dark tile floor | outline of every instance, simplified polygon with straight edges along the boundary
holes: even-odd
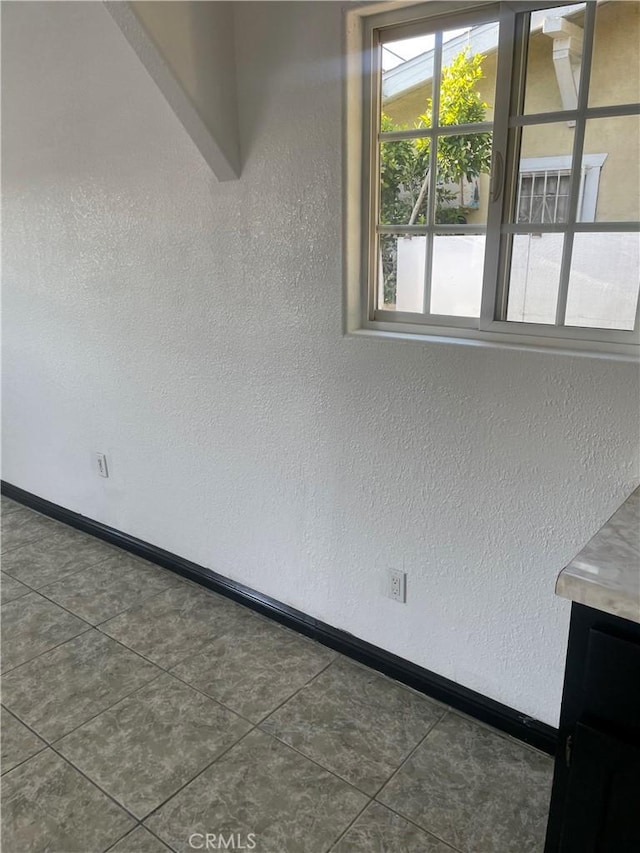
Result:
[[[188,853],[200,849],[232,849],[272,853],[533,853],[542,850],[552,771],[550,758],[344,658],[217,595],[2,498],[2,853]]]

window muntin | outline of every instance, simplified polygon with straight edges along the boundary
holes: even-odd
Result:
[[[535,224],[546,244],[550,244],[549,235],[559,231],[564,235],[557,287],[551,288],[548,297],[555,305],[555,321],[547,326],[557,334],[584,329],[584,338],[608,339],[608,330],[632,331],[638,325],[635,321],[640,286],[634,251],[625,252],[621,266],[613,274],[613,267],[588,287],[576,286],[576,264],[572,261],[574,245],[587,223],[583,212],[586,171],[575,166],[605,142],[608,149],[605,178],[600,182],[599,201],[592,221],[598,222],[597,230],[591,227],[588,243],[595,255],[607,259],[615,243],[605,235],[618,230],[617,221],[624,221],[633,230],[638,231],[637,191],[628,198],[629,179],[638,182],[638,157],[629,164],[628,153],[636,151],[640,140],[637,104],[627,110],[615,104],[601,105],[595,114],[588,107],[589,87],[600,83],[590,75],[595,17],[601,15],[603,6],[589,2],[565,6],[543,11],[542,36],[552,40],[552,60],[563,109],[563,122],[554,122],[557,113],[527,115],[528,93],[541,87],[531,60],[532,33],[538,12],[517,16],[515,20],[528,24],[529,40],[522,43],[528,46],[527,75],[511,82],[516,106],[509,117],[510,133],[506,146],[507,157],[514,159],[523,152],[528,136],[532,131],[542,136],[546,130],[565,124],[572,137],[571,170],[564,223]],[[496,320],[510,322],[510,282],[505,278],[510,262],[515,234],[526,234],[531,224],[517,222],[517,197],[512,186],[505,195],[506,222],[516,222],[500,239],[503,247],[501,258],[502,293],[498,293]],[[535,278],[546,280],[547,258],[529,256],[528,271]],[[568,294],[572,280],[572,315],[567,317]],[[595,300],[601,306],[596,312],[588,300]],[[629,321],[629,303],[633,305],[633,323]],[[506,306],[506,313],[501,313],[500,306]]]
[[[556,317],[557,295],[559,287],[564,241],[564,235],[560,233],[528,233],[514,235],[511,246],[510,276],[506,320],[512,323],[526,323],[553,326]]]
[[[378,274],[377,309],[430,316],[479,317],[486,226],[488,182],[480,180],[490,172],[495,81],[483,79],[475,49],[496,39],[499,23],[488,19],[475,28],[462,27],[426,29],[420,36],[401,40],[380,39],[381,62],[379,128],[376,248]],[[468,263],[466,277],[462,277],[457,259],[462,255]],[[397,98],[408,79],[411,90],[409,97]],[[411,56],[398,66],[397,58]],[[441,287],[444,280],[451,284],[448,288]],[[411,87],[411,79],[421,81]]]
[[[579,92],[582,84],[581,65],[584,48],[584,16],[585,2],[552,7],[532,10],[523,28],[526,40],[526,79],[535,83],[525,87],[523,113],[527,115],[577,109]]]
[[[607,178],[621,147],[603,154],[593,153],[593,140],[602,142],[602,134],[591,133],[594,122],[637,121],[637,104],[599,104],[597,111],[587,105],[591,35],[602,10],[590,2],[537,10],[519,3],[515,14],[505,7],[498,16],[495,10],[465,26],[464,16],[411,26],[410,38],[432,37],[433,48],[424,56],[404,56],[390,72],[379,72],[379,109],[392,117],[392,123],[374,131],[379,143],[422,140],[429,165],[436,161],[436,171],[429,172],[419,217],[398,217],[391,223],[383,214],[375,223],[371,271],[376,282],[368,320],[392,330],[394,320],[406,332],[412,325],[455,328],[492,332],[628,343],[638,342],[628,318],[637,308],[637,274],[630,268],[619,273],[626,294],[609,302],[609,311],[622,311],[620,317],[606,317],[606,305],[592,313],[574,310],[577,294],[594,290],[576,285],[576,263],[572,263],[573,246],[578,234],[593,232],[606,250],[616,242],[606,234],[638,234],[638,221],[607,210],[606,220],[599,214]],[[431,123],[416,121],[429,97],[420,92],[418,65],[430,63],[432,76],[449,66],[442,57],[452,34],[469,49],[480,29],[484,38],[493,33],[499,43],[491,55],[492,74],[499,84],[478,127],[441,124],[440,109],[431,104]],[[583,32],[579,66],[572,65],[575,88],[575,109],[566,109],[566,97],[545,112],[528,110],[535,81],[527,48],[538,38],[548,39],[551,56],[566,28],[575,47],[576,26]],[[473,130],[492,134],[493,156],[499,158],[494,174],[465,175],[461,189],[465,204],[441,202],[443,191],[455,189],[437,169],[439,145],[448,135],[469,141]],[[543,266],[547,285],[546,304],[530,311],[517,310],[518,290],[525,282],[534,293]],[[563,130],[563,144],[537,150],[537,159],[522,144],[528,134],[548,135],[552,125]],[[404,121],[398,106],[402,73],[413,73],[412,104]],[[526,222],[521,209],[528,185],[544,202]],[[403,46],[392,27],[376,31],[376,49]],[[524,164],[532,160],[568,160],[567,165],[531,170]],[[543,260],[529,250],[535,238],[546,243]],[[478,274],[478,255],[486,247],[482,274]],[[502,103],[493,122],[495,105],[502,89]],[[374,197],[376,190],[377,160],[372,169]],[[626,135],[627,146],[635,144],[634,130]],[[591,81],[591,89],[603,90],[602,81]],[[467,207],[468,215],[457,217],[456,208]],[[634,264],[634,251],[625,252],[629,265]],[[498,196],[489,200],[490,179]],[[552,35],[542,32],[549,17]],[[610,282],[600,281],[600,288],[611,291]],[[538,186],[547,173],[547,188]],[[507,44],[514,35],[516,51]],[[548,180],[554,168],[558,181]],[[432,84],[437,99],[441,87]],[[511,113],[503,107],[511,101]],[[489,59],[484,60],[489,77]],[[572,171],[572,162],[582,164]],[[596,232],[593,222],[602,223]],[[606,7],[626,5],[614,2]]]

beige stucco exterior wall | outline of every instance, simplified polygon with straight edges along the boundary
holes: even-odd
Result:
[[[590,88],[590,105],[640,102],[640,67],[638,56],[640,41],[640,2],[613,2],[599,6]],[[601,170],[596,215],[596,221],[640,220],[640,121],[637,116],[591,121],[587,127],[584,154],[606,154],[607,158]],[[553,40],[540,32],[532,38],[529,53],[528,82],[525,109],[527,113],[557,111],[563,109],[552,59]],[[571,155],[575,131],[565,121],[526,128],[522,139],[521,157],[534,157]],[[399,125],[413,126],[419,115],[424,112],[431,93],[431,81],[384,104],[385,112]],[[483,63],[484,78],[477,88],[488,105],[487,118],[491,120],[493,113],[496,67],[496,55],[491,53]],[[469,215],[469,224],[485,222],[490,176],[482,175],[480,181],[480,208]]]

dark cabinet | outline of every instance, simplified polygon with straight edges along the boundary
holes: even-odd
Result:
[[[554,779],[545,853],[640,853],[640,625],[578,604],[573,604],[559,734],[559,746],[554,769]]]
[[[560,849],[564,853],[638,853],[640,849],[640,750],[629,744],[579,722],[572,737],[571,755],[563,820],[564,826]]]

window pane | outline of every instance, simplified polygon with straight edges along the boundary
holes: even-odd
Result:
[[[378,258],[379,269],[378,278],[379,283],[378,306],[381,309],[423,313],[425,272],[426,236],[380,235]]]
[[[517,223],[543,224],[562,223],[567,222],[569,194],[570,173],[562,170],[545,169],[540,171],[532,172],[520,172],[519,179],[517,206]]]
[[[486,133],[444,136],[439,138],[437,153],[436,224],[486,224],[492,139],[492,133]]]
[[[623,2],[615,1],[597,5],[597,10],[589,98],[589,106],[604,106],[640,102],[640,75],[638,71],[638,46],[640,42],[640,5],[636,2]]]
[[[440,92],[439,123],[446,126],[492,121],[495,98],[496,66],[499,25],[496,21],[475,27],[444,32]]]
[[[582,34],[585,4],[581,3],[532,12],[530,20],[524,114],[541,113],[576,109],[582,53]]]
[[[481,121],[491,121],[493,117],[498,37],[498,24],[494,22],[477,26],[443,32],[443,46],[440,93],[440,122],[447,125],[474,123]],[[432,92],[435,52],[435,38],[433,33],[408,39],[385,42],[381,45],[382,79],[382,104],[381,131],[387,131],[432,126]]]
[[[560,234],[528,234],[513,236],[510,279],[508,296],[507,321],[547,324],[555,324],[559,278],[564,236]]]
[[[380,144],[380,205],[379,220],[381,224],[424,224],[426,219],[428,196],[428,180],[430,140],[426,139],[415,140],[411,139],[384,143]]]
[[[607,233],[575,234],[566,311],[566,325],[631,330],[634,326],[640,278],[640,236],[636,233]]]
[[[470,317],[480,317],[480,312],[485,244],[485,235],[434,235],[430,312],[434,314]]]
[[[431,123],[427,116],[431,104],[435,38],[433,33],[418,37],[390,42],[382,44],[382,105],[381,130],[386,131],[415,128]]]
[[[585,170],[584,204],[593,209],[593,217],[585,217],[585,221],[640,221],[640,116],[623,116],[589,120],[586,124],[584,150],[585,156],[583,161],[585,165],[590,161],[588,155],[601,155],[599,162],[603,162],[599,172],[596,165]]]
[[[515,188],[514,209],[512,221],[522,223],[559,223],[567,221],[574,130],[568,127],[566,122],[527,126],[522,131],[518,180]]]

